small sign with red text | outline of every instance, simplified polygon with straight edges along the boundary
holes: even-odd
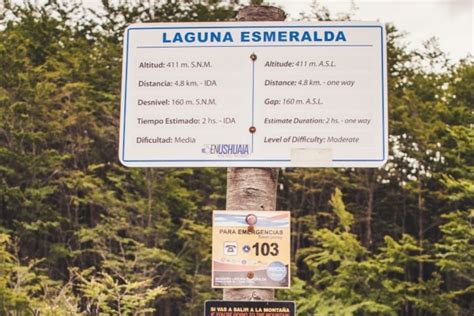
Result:
[[[223,301],[214,300],[205,302],[205,316],[296,316],[296,307],[295,302],[287,301]]]

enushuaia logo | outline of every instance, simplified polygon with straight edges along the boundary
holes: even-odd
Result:
[[[224,156],[227,157],[232,156],[236,157],[236,156],[240,157],[249,155],[249,144],[206,144],[202,149],[202,153],[212,155]]]

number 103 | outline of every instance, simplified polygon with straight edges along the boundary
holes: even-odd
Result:
[[[256,250],[255,251],[256,256],[261,256],[259,255],[266,256],[270,255],[273,256],[277,256],[279,253],[279,245],[276,243],[271,243],[271,244],[264,242],[266,243],[260,243],[256,242],[251,248]]]

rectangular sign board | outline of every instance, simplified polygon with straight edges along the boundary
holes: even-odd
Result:
[[[135,167],[380,167],[388,159],[388,145],[386,45],[384,24],[372,22],[233,22],[229,23],[183,23],[133,24],[126,29],[124,39],[119,158],[124,165]]]
[[[212,286],[216,288],[290,288],[290,269],[290,212],[286,211],[213,211],[212,257]],[[257,219],[255,224],[251,228],[245,219],[250,215]]]
[[[296,307],[294,302],[288,301],[225,301],[211,300],[205,302],[205,309],[204,316],[277,316],[296,316]]]

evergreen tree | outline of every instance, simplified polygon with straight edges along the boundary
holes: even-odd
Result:
[[[128,24],[138,22],[201,21],[229,20],[239,7],[238,1],[102,1],[102,8],[90,11],[83,10],[80,2],[53,0],[42,6],[28,2],[22,5],[7,4],[0,14],[0,315],[122,314],[201,315],[203,300],[221,297],[221,292],[210,289],[211,260],[210,249],[212,210],[224,208],[226,174],[224,169],[132,169],[121,166],[117,158],[123,30]],[[470,315],[473,310],[473,176],[474,146],[473,135],[474,65],[471,57],[452,65],[431,39],[420,53],[411,51],[401,44],[402,35],[393,25],[387,25],[389,79],[390,159],[383,169],[284,169],[280,174],[278,209],[292,210],[293,288],[289,291],[279,291],[278,296],[298,301],[300,315],[376,315]],[[303,18],[310,20],[333,20],[328,10],[316,5],[313,14]],[[347,20],[352,14],[344,14],[336,18]]]

